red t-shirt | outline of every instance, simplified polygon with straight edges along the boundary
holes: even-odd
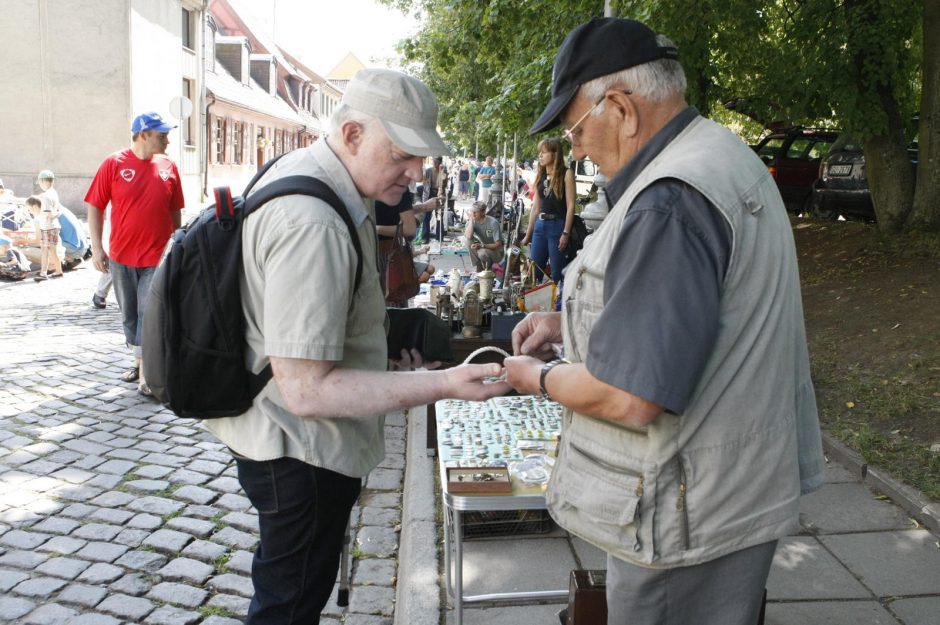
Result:
[[[179,173],[175,164],[166,155],[155,155],[149,160],[141,160],[128,148],[109,156],[99,168],[85,197],[85,201],[103,212],[111,202],[110,257],[122,264],[135,267],[152,267],[158,264],[166,244],[173,231],[172,214],[185,206]]]

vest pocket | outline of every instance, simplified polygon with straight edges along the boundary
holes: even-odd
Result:
[[[599,545],[606,545],[615,550],[640,551],[642,547],[639,537],[639,506],[644,487],[643,475],[638,472],[611,464],[576,446],[569,443],[564,461],[555,471],[562,470],[555,485],[555,499],[563,516],[578,526],[569,528]]]

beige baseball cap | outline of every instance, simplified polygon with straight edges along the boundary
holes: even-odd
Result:
[[[435,97],[424,83],[417,79],[400,72],[386,69],[369,68],[359,71],[347,86],[341,102],[353,109],[377,118],[382,124],[393,143],[399,148],[415,156],[434,156],[449,155],[450,152],[437,131],[438,104]]]

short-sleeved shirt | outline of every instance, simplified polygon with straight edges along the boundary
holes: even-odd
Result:
[[[715,206],[694,188],[676,179],[658,180],[637,195],[625,217],[605,273],[604,306],[591,331],[586,366],[594,376],[618,388],[663,406],[666,410],[679,414],[686,408],[718,334],[720,300],[733,238],[730,226]],[[665,126],[609,181],[605,189],[611,204],[616,203],[639,174],[699,113],[691,106]]]
[[[245,220],[242,238],[243,264],[242,297],[247,326],[248,365],[254,372],[262,371],[270,356],[332,362],[339,368],[384,371],[387,366],[385,330],[385,308],[376,265],[376,234],[372,203],[361,198],[349,174],[324,140],[284,156],[257,184],[256,189],[277,178],[298,174],[315,176],[328,184],[343,201],[356,228],[362,249],[362,277],[358,290],[353,290],[357,259],[348,228],[334,209],[321,200],[303,196],[289,196],[272,200]],[[289,457],[354,477],[362,477],[384,458],[384,415],[362,415],[356,418],[328,418],[303,419],[288,411],[274,379],[270,381],[244,415],[207,421],[205,425],[236,453],[258,461]]]
[[[85,201],[103,212],[111,202],[111,232],[109,244],[109,255],[121,264],[136,267],[152,267],[158,264],[167,242],[173,231],[173,214],[185,207],[180,176],[175,164],[166,155],[155,155],[149,160],[141,160],[129,148],[108,156],[99,168],[85,197]]]
[[[375,201],[375,209],[376,225],[381,226],[397,226],[401,219],[400,214],[412,210],[414,203],[414,195],[410,190],[406,190],[398,204],[392,206],[380,201]],[[378,240],[389,240],[395,237],[382,235],[378,235]]]
[[[487,244],[494,243],[498,241],[503,242],[500,222],[492,216],[486,216],[482,224],[473,219],[473,234],[478,237],[482,243]]]
[[[496,170],[494,166],[482,166],[479,170],[477,175],[486,174],[495,175]],[[492,180],[489,178],[480,180],[482,188],[489,188],[492,184]]]

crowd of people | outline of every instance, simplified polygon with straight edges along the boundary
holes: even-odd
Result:
[[[501,365],[462,365],[440,371],[414,350],[386,353],[382,242],[400,236],[427,243],[435,218],[442,236],[450,198],[473,200],[463,232],[475,267],[482,271],[504,258],[507,249],[500,220],[489,213],[494,195],[502,203],[506,162],[453,158],[437,130],[438,102],[425,83],[397,71],[364,69],[350,81],[324,140],[285,155],[254,188],[294,174],[315,176],[330,186],[345,205],[354,230],[322,199],[289,195],[269,201],[243,223],[242,296],[248,369],[257,372],[270,365],[273,375],[244,414],[204,423],[232,451],[240,484],[259,515],[260,540],[252,566],[253,589],[248,624],[317,623],[335,582],[347,520],[364,478],[384,457],[383,414],[448,398],[480,401],[512,391],[551,398],[565,409],[565,427],[545,501],[558,524],[607,552],[608,625],[667,623],[753,625],[777,542],[797,526],[800,495],[821,486],[823,469],[818,420],[809,368],[792,231],[776,187],[759,158],[729,131],[704,118],[685,101],[685,78],[674,43],[635,20],[606,18],[586,22],[569,33],[556,55],[551,99],[529,133],[538,135],[561,125],[560,137],[540,141],[536,169],[518,168],[533,190],[532,210],[523,240],[540,272],[563,288],[561,311],[532,313],[513,331],[513,355]],[[148,284],[184,204],[177,167],[164,155],[172,127],[152,112],[133,120],[130,147],[105,158],[86,196],[93,266],[112,277],[134,363],[122,377],[149,395],[140,360],[140,330]],[[609,214],[579,256],[566,263],[576,199],[562,137],[576,158],[589,157],[608,177]],[[38,175],[41,191],[28,200],[40,256],[39,281],[62,275],[57,252],[64,209],[54,193],[52,172]],[[6,236],[0,242],[5,270],[22,268],[22,259]],[[358,246],[362,252],[362,282],[354,283]],[[103,237],[105,210],[111,204],[111,236]]]

